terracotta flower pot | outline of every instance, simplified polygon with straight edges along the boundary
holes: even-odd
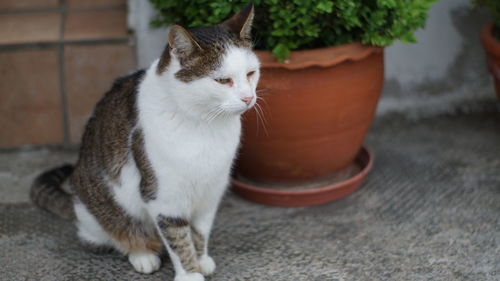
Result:
[[[495,82],[495,86],[498,97],[500,98],[500,42],[494,37],[492,33],[493,29],[493,24],[489,23],[491,24],[486,24],[483,28],[481,32],[481,41],[486,52],[488,65],[488,68],[493,77]]]
[[[361,148],[371,123],[382,88],[384,75],[383,48],[367,46],[357,43],[328,48],[292,52],[289,63],[278,63],[269,52],[257,52],[262,64],[259,88],[264,101],[260,101],[262,117],[259,117],[256,111],[250,111],[244,115],[242,145],[236,166],[233,182],[234,191],[248,199],[267,204],[286,206],[299,206],[321,204],[346,196],[356,190],[372,166],[373,158],[367,150]],[[351,170],[356,165],[357,172],[339,181],[335,177]]]
[[[237,174],[256,181],[273,183],[311,179],[324,176],[345,168],[353,162],[363,143],[373,118],[382,87],[384,75],[383,48],[367,46],[357,43],[327,48],[292,52],[289,63],[278,63],[270,52],[259,51],[258,55],[262,64],[259,88],[264,101],[260,102],[265,121],[259,121],[255,109],[244,115],[242,145],[236,166]]]

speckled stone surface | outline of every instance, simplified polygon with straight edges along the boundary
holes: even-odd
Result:
[[[223,202],[216,221],[210,248],[218,267],[216,273],[206,280],[332,281],[337,280],[500,280],[500,112],[428,119],[417,122],[402,120],[397,116],[377,120],[366,142],[376,154],[375,167],[360,190],[346,199],[316,207],[284,208],[259,205],[241,199],[229,193]],[[136,274],[125,258],[117,254],[98,255],[87,252],[78,244],[72,224],[54,217],[31,206],[24,195],[33,176],[47,166],[76,159],[74,151],[46,150],[0,152],[0,280],[68,280],[173,280],[172,267],[167,260],[158,273],[147,275]]]

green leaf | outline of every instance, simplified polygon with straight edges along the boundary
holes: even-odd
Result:
[[[273,48],[272,52],[277,58],[279,62],[283,62],[284,60],[285,59],[289,57],[290,50],[289,49],[285,44],[281,43],[279,43]]]
[[[253,25],[253,36],[256,43],[256,48],[270,50],[281,62],[289,57],[291,50],[307,49],[338,45],[356,41],[368,44],[384,46],[392,44],[396,39],[406,43],[415,42],[414,32],[423,27],[428,16],[428,11],[437,0],[253,0],[255,7],[255,17]],[[187,27],[213,25],[223,21],[246,5],[249,0],[149,0],[157,12],[150,25],[157,27],[174,23]],[[496,22],[500,27],[500,0],[474,0],[475,4],[488,8],[494,16]]]
[[[333,2],[331,1],[322,1],[317,4],[316,7],[319,11],[324,11],[322,12],[330,13],[332,10],[333,6]]]

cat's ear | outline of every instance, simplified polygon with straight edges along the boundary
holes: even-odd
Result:
[[[253,3],[249,3],[246,7],[244,7],[241,11],[222,23],[239,36],[240,39],[249,40],[251,39],[251,29],[254,16],[254,7]]]
[[[173,25],[170,29],[168,39],[168,43],[172,51],[178,56],[182,57],[190,54],[196,50],[202,50],[201,46],[198,43],[188,31],[182,27],[178,25]]]

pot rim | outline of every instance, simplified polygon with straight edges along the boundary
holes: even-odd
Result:
[[[488,23],[483,26],[480,37],[481,37],[481,41],[484,47],[489,54],[496,56],[500,56],[500,42],[496,40],[492,34],[492,30],[494,25],[493,23]]]
[[[381,53],[385,47],[365,45],[358,42],[329,47],[305,50],[292,51],[289,58],[286,63],[279,63],[270,51],[260,50],[255,51],[261,62],[261,67],[268,68],[281,68],[291,70],[313,67],[330,67],[346,61],[358,61],[363,59],[374,53]]]

